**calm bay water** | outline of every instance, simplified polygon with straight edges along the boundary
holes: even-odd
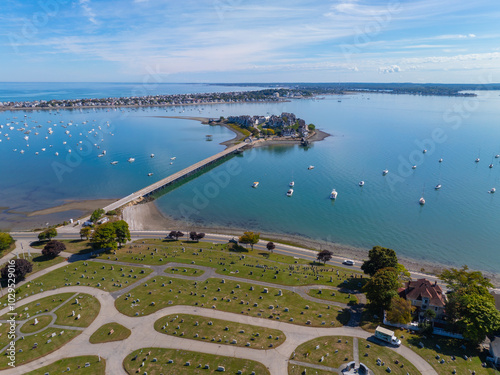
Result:
[[[218,117],[233,114],[277,114],[291,111],[333,136],[306,149],[298,146],[280,146],[252,149],[158,199],[157,204],[163,212],[175,218],[184,218],[210,226],[224,226],[308,236],[314,239],[367,248],[376,245],[391,247],[403,256],[457,265],[468,263],[471,267],[494,272],[500,270],[499,242],[500,203],[497,195],[487,193],[493,187],[499,188],[500,164],[493,156],[500,153],[500,132],[498,124],[500,98],[497,92],[482,92],[478,98],[423,97],[398,95],[370,94],[327,97],[323,100],[297,100],[285,103],[235,104],[169,109],[26,112],[1,112],[0,174],[0,206],[19,212],[49,207],[71,199],[119,198],[223,149],[218,143],[232,137],[232,133],[221,127],[205,127],[194,121],[148,117],[160,114]],[[16,121],[15,128],[21,128],[25,116],[29,126],[43,125],[31,131],[28,142],[23,139],[23,132],[6,130],[6,123]],[[288,198],[285,194],[292,178],[295,182],[293,197]],[[5,211],[0,216],[3,226],[14,216]],[[333,187],[340,193],[334,203],[328,197]],[[67,150],[70,146],[77,157],[71,162]],[[423,193],[427,202],[422,208],[417,202]],[[205,142],[205,134],[214,134],[214,142]],[[254,181],[261,182],[257,190],[250,187]],[[105,149],[108,153],[100,159],[96,156]],[[439,192],[433,189],[438,182],[443,185]],[[389,168],[389,174],[383,178],[381,171]],[[363,189],[358,186],[359,180],[366,181]],[[53,135],[47,135],[48,126],[53,128]],[[171,166],[169,158],[174,156],[178,157]],[[133,163],[126,162],[129,156],[137,160]],[[115,167],[110,164],[112,160],[120,161]],[[11,133],[8,142],[4,133]]]

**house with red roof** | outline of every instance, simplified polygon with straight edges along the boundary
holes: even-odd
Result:
[[[400,288],[398,292],[401,297],[411,301],[412,306],[416,306],[416,312],[420,318],[423,318],[425,313],[428,309],[432,309],[436,314],[436,319],[441,319],[444,314],[444,310],[446,301],[446,296],[441,287],[435,281],[434,283],[424,278],[406,282],[404,288]]]

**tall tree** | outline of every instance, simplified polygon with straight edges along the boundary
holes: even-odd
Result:
[[[197,239],[198,241],[204,238],[205,237],[205,233],[201,232],[197,233]]]
[[[361,268],[366,274],[373,276],[378,270],[389,267],[393,268],[397,268],[398,264],[398,260],[396,254],[394,250],[378,246],[374,246],[369,252],[369,259],[364,262]]]
[[[121,221],[113,222],[113,224],[115,229],[116,241],[117,241],[119,246],[121,247],[121,245],[131,240],[131,234],[130,236],[129,226],[127,222],[123,220],[119,220]]]
[[[50,240],[52,241],[47,242],[42,251],[42,254],[49,257],[54,257],[58,256],[60,252],[66,250],[66,245],[63,243],[59,241],[55,240]]]
[[[412,320],[412,312],[414,311],[415,307],[410,304],[412,302],[398,296],[394,296],[391,300],[390,304],[390,308],[386,311],[387,315],[386,316],[389,321],[393,323],[397,323],[404,324],[410,323]]]
[[[13,274],[14,274],[15,283],[22,281],[25,277],[26,274],[32,272],[32,263],[25,259],[20,258],[18,259],[14,259],[14,270]],[[9,261],[7,264],[1,269],[0,274],[3,279],[9,279]]]
[[[268,251],[273,252],[273,251],[276,247],[274,243],[273,242],[269,242],[266,245],[266,249],[267,247]]]
[[[49,228],[39,233],[38,238],[41,241],[45,240],[49,240],[49,242],[52,238],[57,236],[57,230],[54,228]]]
[[[107,248],[116,249],[117,247],[116,234],[116,230],[114,224],[110,222],[99,225],[95,230],[92,235],[91,240],[92,245],[94,249],[100,249]]]
[[[389,268],[384,268],[377,271],[364,286],[363,289],[366,293],[368,299],[373,306],[382,310],[385,310],[389,308],[393,297],[397,297],[398,295],[397,291],[401,284],[398,279],[398,273],[395,268],[387,267]]]
[[[332,258],[333,254],[331,251],[325,249],[325,250],[320,251],[317,255],[317,260],[323,262],[324,264]]]
[[[473,343],[478,344],[488,335],[500,329],[500,312],[496,310],[493,296],[489,293],[489,289],[493,286],[488,278],[484,277],[480,271],[468,271],[468,266],[464,266],[460,269],[452,268],[441,273],[440,279],[445,281],[450,290],[445,308],[447,315],[457,330]]]
[[[82,240],[83,238],[84,236],[86,240],[88,240],[92,232],[91,228],[87,226],[86,227],[82,227],[80,231],[80,236]]]
[[[244,232],[244,234],[243,235],[239,237],[239,242],[245,244],[250,244],[251,246],[252,251],[253,249],[253,245],[259,242],[260,234],[261,233],[256,233],[248,231],[249,232]]]
[[[0,232],[0,251],[7,249],[14,241],[14,240],[10,234],[8,233]]]
[[[100,208],[98,209],[97,209],[91,214],[90,221],[93,221],[91,222],[96,223],[105,213],[104,209]]]

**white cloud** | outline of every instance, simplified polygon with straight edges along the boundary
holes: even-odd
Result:
[[[392,66],[381,67],[379,68],[379,72],[386,74],[387,73],[397,73],[402,71],[399,65],[390,65]]]
[[[90,0],[79,0],[79,3],[84,11],[85,15],[87,16],[88,20],[94,24],[97,24],[96,15],[90,5]]]

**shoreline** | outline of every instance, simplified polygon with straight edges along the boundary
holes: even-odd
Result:
[[[198,224],[176,219],[165,215],[161,212],[154,201],[152,202],[142,203],[125,207],[122,213],[123,219],[129,223],[130,230],[141,231],[171,230],[179,230],[187,232],[192,231],[202,231],[207,233],[233,235],[238,236],[249,228],[235,228]],[[359,248],[345,244],[333,243],[317,240],[302,236],[298,236],[284,233],[261,232],[261,238],[270,239],[280,242],[289,243],[295,246],[304,247],[309,249],[322,250],[326,249],[334,252],[334,256],[349,258],[361,262],[367,259],[370,248]],[[441,264],[430,261],[415,259],[398,255],[399,260],[408,270],[412,272],[436,275],[440,273],[443,268],[461,268],[457,265]],[[500,286],[500,274],[480,270],[496,287]]]

